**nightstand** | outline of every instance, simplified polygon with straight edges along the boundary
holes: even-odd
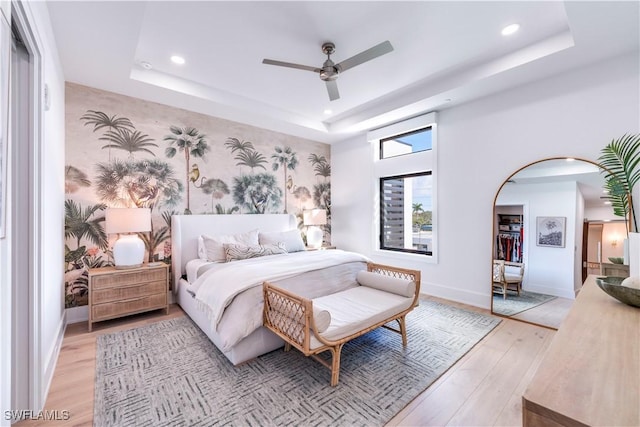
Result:
[[[168,314],[169,264],[161,264],[149,267],[145,265],[139,268],[127,269],[118,269],[111,267],[89,269],[88,274],[89,300],[88,298],[89,313],[88,330],[92,331],[92,323],[158,309],[164,309],[166,314]]]

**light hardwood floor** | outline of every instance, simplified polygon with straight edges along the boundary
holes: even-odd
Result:
[[[558,297],[541,305],[512,316],[512,318],[546,326],[553,328],[558,329],[571,309],[575,300],[571,299],[563,298]]]
[[[433,426],[437,425],[476,426],[521,426],[521,396],[556,331],[505,318],[495,329],[424,392],[420,395],[389,422],[388,426]],[[113,332],[184,315],[183,311],[174,303],[167,316],[160,311],[96,324],[93,332],[87,332],[87,322],[68,325],[45,407],[46,410],[70,411],[70,420],[41,422],[30,420],[17,423],[16,427],[39,426],[92,426],[93,412],[96,335]],[[451,303],[456,306],[489,314],[487,310]]]

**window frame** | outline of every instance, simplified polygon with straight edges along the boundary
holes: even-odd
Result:
[[[413,151],[408,153],[397,154],[393,156],[384,157],[384,151],[383,147],[384,143],[390,140],[398,139],[420,133],[429,128],[433,137],[433,129],[431,126],[427,126],[400,134],[395,135],[380,139],[379,142],[379,159],[381,160],[408,155],[410,155],[426,151],[431,151],[433,147],[417,151]]]
[[[403,260],[411,259],[423,262],[438,263],[438,230],[437,159],[437,112],[426,114],[370,131],[367,135],[367,139],[370,144],[373,166],[373,193],[375,198],[373,206],[373,225],[371,233],[371,245],[373,253],[383,256]],[[411,250],[391,249],[381,247],[381,227],[380,188],[381,178],[424,173],[430,171],[432,178],[432,247],[430,256],[423,252],[417,253]],[[423,129],[431,127],[432,148],[430,149],[382,159],[380,155],[381,140],[395,137]]]
[[[378,189],[379,187],[379,213],[380,217],[379,224],[379,249],[385,251],[389,251],[414,254],[418,255],[433,256],[433,248],[431,251],[427,251],[405,248],[390,247],[384,245],[384,222],[382,216],[383,206],[384,202],[383,197],[383,193],[384,189],[382,184],[383,180],[404,179],[425,176],[431,176],[433,180],[433,174],[431,170],[428,171],[395,176],[386,176],[378,178],[379,184]],[[432,228],[433,226],[433,217],[432,219]]]

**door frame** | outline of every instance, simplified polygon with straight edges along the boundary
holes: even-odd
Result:
[[[42,210],[42,160],[41,156],[43,136],[44,87],[42,49],[42,44],[33,27],[36,21],[30,8],[25,6],[25,2],[12,0],[11,5],[11,23],[16,27],[29,54],[29,73],[28,80],[29,90],[28,99],[29,121],[27,125],[27,139],[19,142],[27,144],[27,154],[22,164],[11,165],[11,181],[18,181],[13,187],[14,191],[25,191],[29,206],[26,224],[19,230],[12,230],[13,237],[16,241],[12,243],[28,253],[28,261],[16,270],[12,270],[12,295],[17,286],[28,286],[28,297],[24,300],[19,301],[20,306],[14,306],[11,310],[27,310],[29,314],[28,337],[28,354],[29,378],[12,378],[12,390],[16,381],[28,381],[29,409],[40,411],[44,406],[47,388],[44,357],[42,349],[42,293],[41,286],[43,282],[42,261],[43,254],[41,238]],[[11,335],[12,343],[21,337]],[[11,258],[11,264],[16,265],[15,260]]]

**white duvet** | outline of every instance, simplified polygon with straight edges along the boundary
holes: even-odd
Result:
[[[323,250],[321,251],[305,251],[280,255],[276,255],[217,264],[201,275],[191,286],[200,309],[205,311],[212,323],[212,327],[221,336],[222,345],[221,351],[227,351],[234,345],[262,325],[263,307],[262,282],[267,281],[276,281],[293,277],[303,273],[337,266],[342,264],[366,262],[370,260],[360,254],[338,250]]]

